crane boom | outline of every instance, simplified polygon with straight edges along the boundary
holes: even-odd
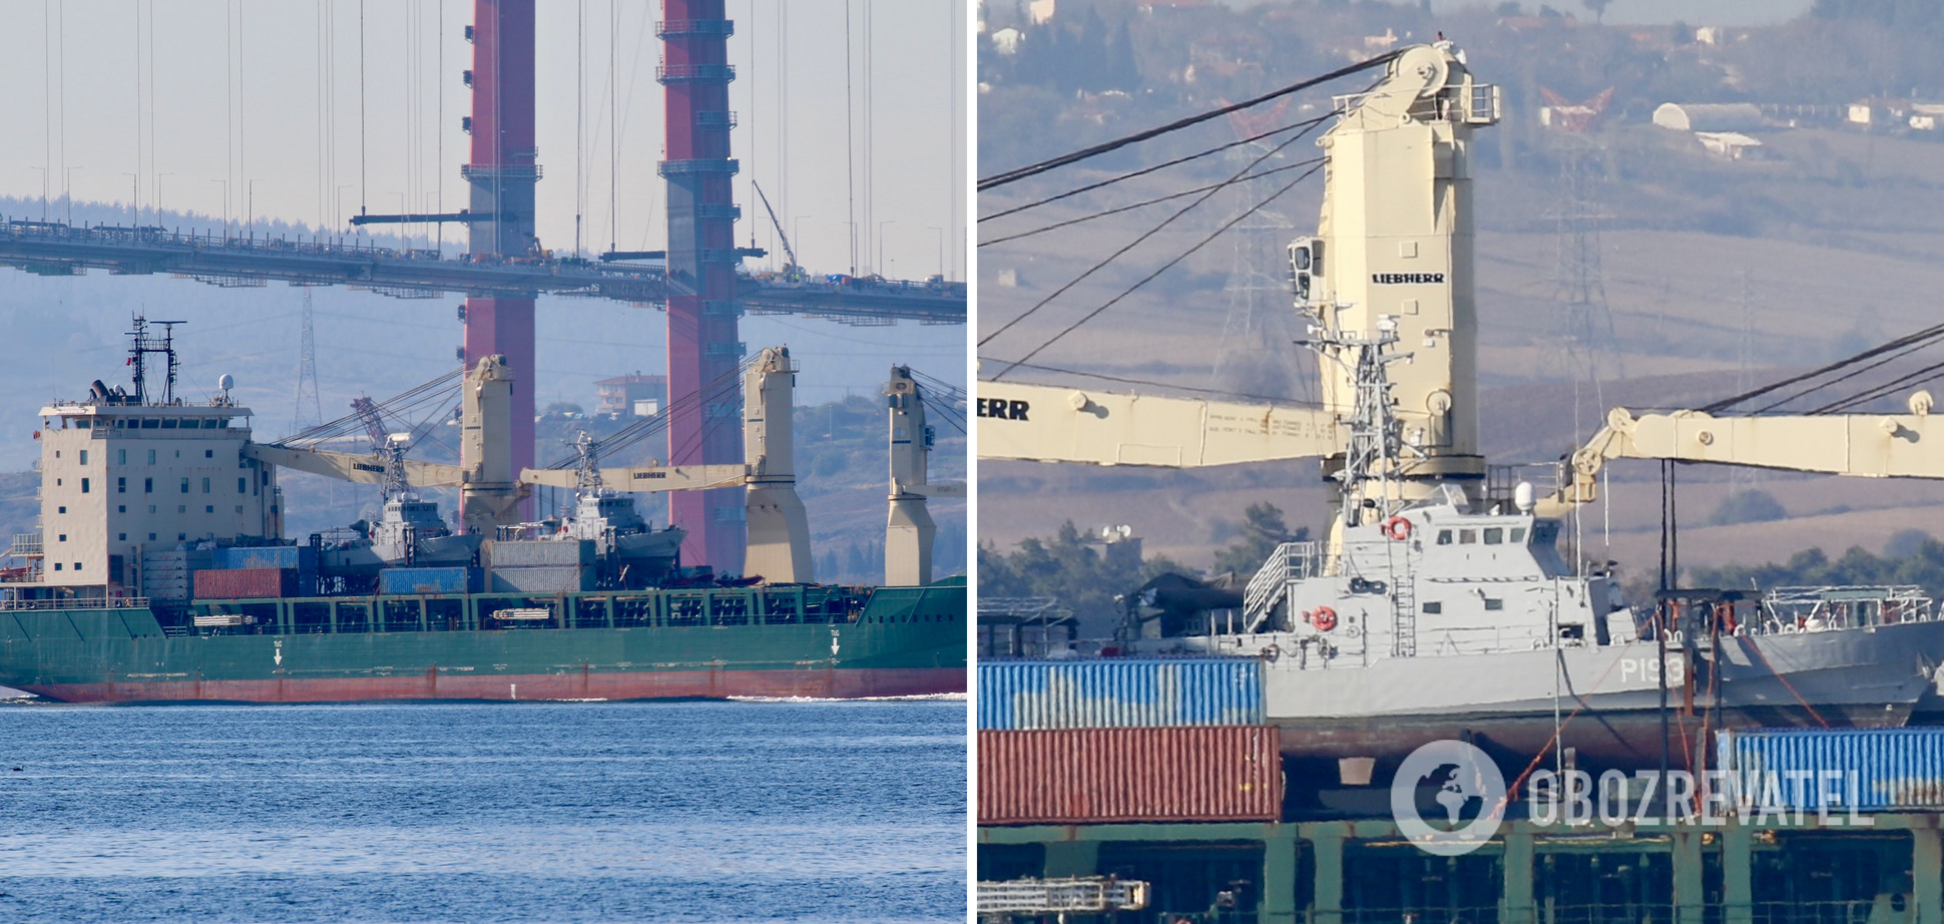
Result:
[[[1222,402],[1198,399],[1099,393],[1063,387],[984,381],[978,383],[976,413],[979,420],[978,454],[981,459],[1014,460],[1184,468],[1328,456],[1342,452],[1335,417],[1324,409]]]
[[[627,492],[663,492],[743,486],[749,482],[749,468],[743,463],[697,465],[621,467],[599,469],[603,485]],[[572,489],[578,486],[578,471],[565,469],[523,469],[518,479],[523,484]]]
[[[1616,459],[1646,459],[1703,462],[1860,477],[1944,478],[1944,424],[1935,440],[1928,435],[1929,394],[1920,392],[1910,400],[1911,413],[1898,415],[1794,415],[1719,417],[1697,410],[1635,416],[1624,408],[1611,409],[1606,424],[1571,457],[1572,480],[1549,504],[1563,510],[1597,499],[1597,477],[1608,461]]]
[[[755,189],[772,223],[775,228],[788,260],[786,275],[794,275],[800,272],[800,265],[795,257],[793,249],[776,214],[758,185],[752,179],[752,185]]]
[[[383,456],[361,453],[349,453],[312,449],[296,449],[248,442],[242,451],[245,457],[276,466],[357,483],[379,484],[388,483],[393,463],[402,465],[406,481],[413,485],[424,487],[459,486],[464,480],[461,466],[407,460],[396,460]]]

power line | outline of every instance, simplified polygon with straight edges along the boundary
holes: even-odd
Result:
[[[1196,244],[1100,306],[1091,311],[1027,353],[1021,361],[1028,360],[1120,301],[1200,249],[1233,226],[1275,200],[1322,167],[1319,162],[1259,203],[1226,223]],[[994,375],[993,380],[1000,378],[1013,367],[1009,367]]]
[[[1243,179],[1258,165],[1307,135],[1318,122],[1263,153],[1228,178],[1225,182],[1206,192],[1200,197],[1091,267],[1074,279],[1057,289],[1024,312],[1008,321],[997,330],[978,341],[978,345],[983,346],[1004,333],[1113,261],[1136,247],[1215,195],[1217,191]]]
[[[1287,406],[1321,408],[1322,404],[1318,402],[1208,388],[1201,388],[1153,380],[1139,379],[996,358],[980,357],[981,362],[1010,363],[1009,368],[1021,368],[1067,375],[1099,379],[1123,384],[1142,385],[1219,397],[1267,401]]]
[[[1334,80],[1338,78],[1387,64],[1402,52],[1394,51],[1240,102],[1218,108],[1037,163],[1007,171],[980,180],[977,188],[981,192],[1113,151],[1125,146],[1147,140]]]
[[[1281,133],[1319,123],[1339,113],[1334,110],[1317,117],[1281,127],[1246,138],[1144,168],[1119,175],[1032,202],[980,217],[979,222],[1000,218],[1045,205],[1164,169],[1268,138]]]
[[[1126,212],[1212,190],[1216,190],[1230,184],[1225,181],[1146,200],[1067,220],[979,243],[979,248],[995,245]],[[1258,179],[1291,170],[1298,169],[1321,162],[1320,157],[1290,164],[1242,177],[1243,181]]]

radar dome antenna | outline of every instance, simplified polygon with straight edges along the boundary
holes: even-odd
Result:
[[[230,404],[230,393],[234,386],[234,379],[231,374],[225,373],[220,376],[217,385],[222,394],[221,397],[221,403],[226,406]]]

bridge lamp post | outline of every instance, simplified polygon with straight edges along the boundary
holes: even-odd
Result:
[[[162,205],[162,179],[169,176],[174,175],[174,172],[157,173],[155,194],[154,213],[159,225],[160,219],[160,213]]]
[[[928,226],[927,229],[936,232],[938,243],[939,267],[938,274],[941,280],[944,278],[944,236],[942,227]]]
[[[886,270],[883,251],[884,239],[883,233],[885,226],[896,223],[896,220],[885,220],[877,223],[878,260],[876,269],[876,273],[881,276],[885,275]]]
[[[122,172],[122,175],[130,177],[132,190],[131,199],[132,226],[138,227],[140,223],[139,212],[139,180],[140,174],[136,172]]]
[[[247,201],[247,232],[253,240],[254,209],[254,185],[263,178],[252,178],[246,181]]]
[[[45,167],[30,167],[41,174],[42,200],[42,213],[41,220],[44,222],[48,220],[48,202],[49,198],[48,171]]]
[[[83,168],[78,165],[66,168],[66,187],[64,191],[64,197],[66,201],[66,223],[72,226],[72,176],[73,172]]]
[[[221,184],[223,188],[223,220],[224,240],[228,242],[230,235],[230,213],[229,184],[227,178],[223,179],[213,179],[209,182]]]

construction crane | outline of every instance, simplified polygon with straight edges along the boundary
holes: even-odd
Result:
[[[787,258],[784,274],[786,279],[792,281],[800,280],[804,275],[785,232],[776,214],[758,185],[752,179],[752,186],[757,193],[776,231]]]
[[[1475,81],[1449,42],[1407,48],[1388,61],[1386,75],[1370,91],[1335,101],[1343,116],[1318,141],[1327,158],[1318,236],[1300,238],[1289,247],[1294,308],[1310,322],[1312,346],[1322,354],[1322,406],[1298,406],[1105,393],[1075,388],[982,381],[976,386],[980,458],[1185,468],[1304,458],[1323,458],[1325,474],[1341,472],[1354,441],[1359,390],[1368,388],[1350,357],[1381,337],[1410,346],[1411,352],[1386,355],[1388,386],[1401,436],[1398,471],[1379,488],[1397,500],[1430,497],[1446,479],[1482,480],[1486,469],[1477,448],[1476,343],[1469,144],[1476,129],[1497,123],[1500,108],[1497,87]],[[1368,497],[1344,498],[1344,508],[1358,508]]]
[[[1635,416],[1624,408],[1612,408],[1603,427],[1570,457],[1571,479],[1539,508],[1553,515],[1596,500],[1598,473],[1614,459],[1665,460],[1712,463],[1860,477],[1944,478],[1944,424],[1935,443],[1928,438],[1928,416],[1934,400],[1928,391],[1919,390],[1908,396],[1908,414],[1865,414],[1718,416],[1698,409]]]

